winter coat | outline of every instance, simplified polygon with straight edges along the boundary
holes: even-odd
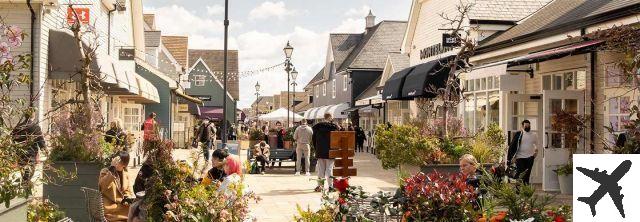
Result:
[[[268,160],[270,156],[270,146],[267,144],[266,143],[264,147],[259,146],[261,145],[259,144],[255,144],[253,152],[254,156],[258,156],[262,155]]]
[[[312,131],[313,129],[313,135],[312,140],[316,151],[315,152],[316,158],[325,159],[330,159],[329,157],[330,143],[330,139],[331,131],[338,131],[338,127],[335,123],[329,122],[321,122],[313,126]]]
[[[133,197],[130,187],[128,173],[125,169],[122,173],[122,183],[113,172],[107,168],[101,169],[99,180],[99,190],[102,195],[105,218],[109,221],[128,221],[129,205],[122,204],[122,200],[128,197]]]

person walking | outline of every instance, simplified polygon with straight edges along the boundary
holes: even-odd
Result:
[[[202,124],[200,127],[199,131],[199,135],[198,137],[200,141],[203,151],[204,158],[208,163],[209,159],[209,151],[215,142],[216,134],[216,130],[215,125],[211,119],[207,118]]]
[[[305,175],[310,177],[310,143],[312,142],[313,130],[312,128],[308,126],[307,120],[303,119],[300,126],[298,126],[294,132],[294,141],[296,141],[296,171],[295,175],[298,176],[301,172],[301,162],[303,155],[305,159]]]
[[[325,113],[323,121],[314,125],[312,129],[314,133],[313,134],[312,139],[314,146],[316,150],[316,156],[318,160],[317,166],[318,176],[318,184],[314,191],[319,192],[324,189],[323,185],[323,181],[327,181],[330,191],[334,191],[333,187],[332,179],[334,164],[334,159],[329,158],[330,142],[330,137],[331,131],[338,131],[339,126],[332,122],[333,119],[331,113]]]
[[[507,159],[508,160],[507,165],[510,165],[515,162],[513,160],[515,159],[516,168],[516,172],[517,178],[522,179],[524,184],[528,186],[532,167],[533,167],[535,158],[538,152],[538,140],[537,133],[531,132],[531,124],[529,120],[525,120],[521,122],[522,130],[517,132],[514,137],[509,146],[508,154]]]
[[[143,125],[142,129],[144,133],[144,142],[150,141],[159,140],[159,129],[158,124],[156,120],[156,116],[157,116],[155,112],[151,112],[145,121]]]
[[[41,127],[34,120],[32,114],[25,114],[15,128],[11,132],[12,139],[15,144],[21,151],[18,156],[18,166],[22,174],[22,182],[26,184],[30,183],[36,169],[36,165],[39,164],[40,160],[39,152],[46,149],[46,144]]]
[[[356,148],[358,152],[363,152],[364,150],[364,142],[366,138],[366,136],[363,130],[357,125],[355,126],[356,138]]]

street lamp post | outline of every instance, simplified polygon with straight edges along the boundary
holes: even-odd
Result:
[[[223,95],[223,117],[222,119],[223,125],[221,134],[223,147],[226,147],[227,141],[227,130],[228,126],[226,116],[227,118],[227,89],[228,55],[228,29],[229,25],[228,12],[228,0],[225,0],[225,7],[224,30],[224,60],[223,87],[224,90]]]
[[[290,84],[293,86],[294,97],[293,95],[293,102],[294,100],[292,107],[291,105],[292,112],[294,113],[293,120],[294,124],[295,122],[295,102],[296,90],[295,88],[297,84],[296,85],[296,81],[298,74],[298,73],[295,68],[294,68],[292,72],[291,73],[291,79],[294,81]]]
[[[258,113],[259,101],[259,97],[260,93],[259,95],[260,86],[258,82],[257,82],[255,86],[256,91],[255,96],[256,94],[256,106],[255,111],[256,121],[257,123]]]
[[[287,42],[287,44],[283,50],[285,54],[286,59],[285,62],[285,70],[287,73],[287,108],[288,106],[287,113],[287,127],[291,126],[290,125],[290,120],[289,122],[290,116],[289,110],[290,106],[290,72],[292,71],[291,56],[293,51],[293,47],[291,46],[289,42]]]

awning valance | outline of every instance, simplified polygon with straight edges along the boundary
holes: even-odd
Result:
[[[326,113],[330,113],[334,119],[341,119],[348,118],[348,112],[345,111],[349,108],[349,107],[348,103],[342,103],[340,104],[334,105],[330,105],[319,107],[312,108],[306,111],[304,117],[306,119],[323,119]]]
[[[356,106],[365,106],[375,104],[379,104],[384,102],[384,101],[381,94],[379,94],[374,96],[373,96],[362,99],[356,101]]]
[[[267,114],[259,116],[258,119],[262,121],[278,121],[285,122],[289,116],[291,119],[302,120],[304,117],[294,113],[284,108],[280,108],[268,114]]]
[[[414,69],[414,67],[410,67],[397,72],[390,77],[385,83],[382,94],[382,98],[386,100],[393,100],[398,99],[401,97],[402,89],[403,86],[405,81],[406,76]]]
[[[200,110],[201,113],[200,118],[210,118],[214,120],[222,120],[223,118],[223,108],[219,107],[201,107]]]
[[[160,103],[160,100],[158,91],[156,87],[150,82],[144,78],[136,74],[136,77],[140,85],[140,96],[148,100],[149,102],[154,103]]]
[[[450,69],[448,65],[453,56],[449,56],[444,58],[427,62],[416,66],[406,77],[402,90],[401,98],[410,99],[418,97],[425,98],[433,98],[437,96],[437,89],[446,87],[446,83]]]

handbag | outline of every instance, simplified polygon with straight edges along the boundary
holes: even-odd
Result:
[[[257,162],[255,161],[253,161],[250,168],[250,172],[248,173],[253,174],[259,174],[260,172],[259,173],[259,168]]]
[[[507,165],[506,174],[508,177],[513,179],[517,179],[518,175],[517,172],[517,168],[513,164],[508,166]]]

